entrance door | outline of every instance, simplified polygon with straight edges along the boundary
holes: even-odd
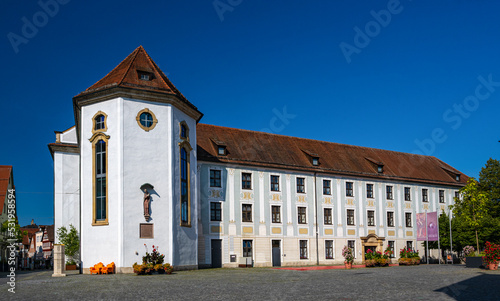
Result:
[[[281,266],[281,257],[280,244],[280,240],[272,240],[272,263],[273,267],[277,267]]]
[[[212,239],[211,242],[211,254],[212,268],[221,268],[222,266],[222,255],[221,244],[222,240],[220,239]]]
[[[374,246],[365,246],[365,252],[366,254],[367,250],[370,250],[368,249],[372,250],[373,253],[377,252],[376,251],[376,247]]]

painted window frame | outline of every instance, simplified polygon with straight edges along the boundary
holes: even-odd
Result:
[[[334,259],[334,249],[333,240],[325,240],[325,259]]]
[[[209,171],[209,186],[213,188],[221,188],[222,186],[222,171],[219,169],[212,169],[212,167]],[[214,175],[218,174],[218,178]],[[218,187],[217,184],[217,179],[218,181]],[[213,173],[213,178],[212,175],[212,171]]]
[[[252,223],[253,221],[253,208],[252,204],[248,203],[242,203],[241,210],[241,221],[244,223]],[[249,210],[245,210],[245,208],[249,208]]]
[[[392,185],[386,185],[386,199],[389,200],[393,200],[394,198],[393,190],[394,192],[394,190]]]
[[[324,220],[324,225],[333,225],[333,209],[328,207],[329,208],[324,208],[323,212]]]
[[[148,132],[154,129],[156,126],[158,122],[158,121],[154,113],[148,108],[145,108],[141,110],[137,113],[136,120],[140,128],[147,132]],[[151,126],[147,127],[141,123],[140,116],[144,113],[149,113],[152,117],[152,122]]]
[[[366,187],[367,198],[372,198],[370,199],[374,198],[374,184],[370,183],[368,183],[367,182]]]
[[[445,203],[445,190],[438,190],[439,203]]]
[[[213,222],[221,222],[222,220],[223,215],[222,212],[222,202],[215,201],[211,201],[210,204],[210,221]],[[218,205],[218,208],[213,208],[212,204]],[[219,214],[219,219],[217,219],[217,211]],[[216,205],[215,207],[217,207]]]
[[[249,239],[244,239],[242,242],[242,257],[247,258],[253,258],[253,240]]]
[[[404,187],[404,200],[407,201],[411,201],[411,187]]]
[[[331,180],[325,180],[324,178],[323,183],[323,195],[332,195],[331,186]],[[328,183],[328,185],[324,185],[327,183]]]
[[[301,260],[305,260],[309,259],[308,256],[308,240],[299,240],[299,252],[300,258]]]
[[[93,180],[92,185],[92,226],[96,226],[109,225],[109,203],[108,184],[109,174],[108,165],[109,141],[110,137],[102,132],[98,131],[89,140],[92,145],[92,175]],[[104,183],[105,187],[105,219],[97,218],[97,161],[97,145],[101,141],[105,144],[104,155],[103,160],[104,158],[105,179]]]
[[[395,227],[395,225],[394,212],[392,211],[387,211],[387,215],[386,213],[387,219],[387,227]]]
[[[281,224],[281,206],[279,205],[271,205],[271,223],[276,224]],[[275,209],[277,209],[277,212],[275,212]]]
[[[412,213],[410,212],[405,212],[405,222],[406,228],[413,228],[412,217]]]
[[[375,211],[373,210],[367,210],[367,226],[375,227],[373,226],[375,226]]]
[[[429,200],[428,193],[428,189],[424,188],[422,190],[422,202],[428,202]]]
[[[93,124],[92,125],[92,134],[93,134],[100,132],[105,132],[108,130],[107,125],[107,117],[108,117],[106,113],[102,111],[97,111],[99,112],[95,113],[92,119]],[[98,129],[97,128],[97,117],[100,117],[98,116],[103,116],[103,127]]]
[[[302,206],[298,206],[297,209],[297,223],[300,224],[307,224],[307,207]]]
[[[297,193],[305,194],[306,192],[306,186],[305,188],[306,182],[305,184],[306,180],[305,177],[296,177],[296,189]]]
[[[252,190],[252,173],[248,172],[242,172],[241,175],[241,185],[242,190]],[[246,179],[247,175],[250,178]],[[247,183],[249,187],[246,186]]]
[[[347,181],[345,186],[346,188],[346,196],[349,197],[353,197],[354,195],[354,183],[350,181]]]
[[[270,175],[270,190],[273,192],[280,192],[280,176],[278,175]],[[277,179],[277,182],[275,183],[273,183],[273,179]]]
[[[354,240],[347,240],[347,246],[352,249],[352,253],[355,259],[357,257],[356,254],[356,241]]]
[[[346,209],[346,224],[349,226],[354,226],[355,224],[355,209]]]

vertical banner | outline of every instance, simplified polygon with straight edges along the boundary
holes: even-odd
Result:
[[[417,213],[416,217],[417,227],[417,241],[426,241],[427,237],[426,229],[425,216],[426,213]]]
[[[427,222],[428,236],[428,240],[431,241],[438,241],[439,239],[439,230],[438,225],[437,212],[431,212],[427,214]]]

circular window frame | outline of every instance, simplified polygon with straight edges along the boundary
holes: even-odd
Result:
[[[147,132],[153,130],[158,122],[158,121],[155,115],[152,111],[147,108],[143,109],[144,110],[139,111],[136,117],[136,120],[140,128]],[[143,126],[140,120],[140,116],[144,113],[149,113],[152,117],[153,121],[151,126],[149,127]]]

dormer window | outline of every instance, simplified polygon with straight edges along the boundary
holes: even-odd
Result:
[[[378,165],[377,171],[379,172],[377,173],[383,173],[383,165]]]
[[[313,166],[318,166],[319,164],[319,159],[318,157],[314,157],[313,156],[312,161]]]
[[[319,166],[319,155],[311,151],[302,149],[302,150],[307,156],[310,162],[313,166]]]
[[[154,79],[154,75],[152,73],[143,71],[137,71],[138,75],[138,76],[140,80],[149,81]]]
[[[224,156],[225,154],[226,156],[226,147],[224,146],[218,146],[218,155]]]
[[[460,174],[456,174],[456,180],[457,182],[460,181]]]

